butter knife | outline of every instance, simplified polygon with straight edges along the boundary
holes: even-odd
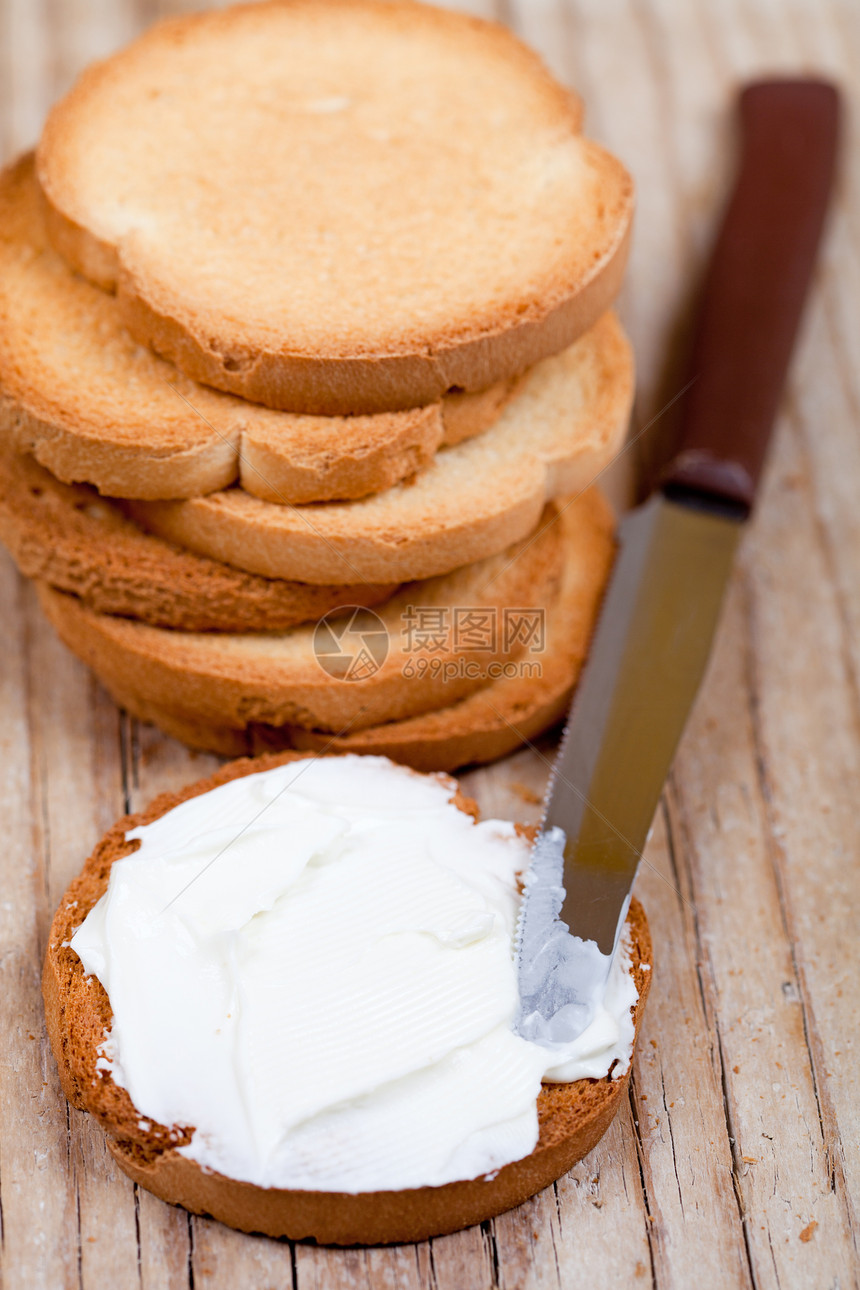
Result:
[[[541,828],[533,849],[518,920],[516,956],[521,1005],[514,1029],[535,1042],[571,1042],[587,1028],[602,995],[629,905],[631,887],[668,771],[705,670],[738,541],[751,511],[811,275],[833,181],[839,117],[838,91],[825,81],[767,80],[746,86],[739,98],[742,144],[739,172],[707,271],[696,325],[676,450],[652,496],[622,520],[617,558],[547,791]]]

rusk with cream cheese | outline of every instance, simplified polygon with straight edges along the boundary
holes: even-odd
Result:
[[[517,1003],[509,938],[516,907],[515,872],[527,863],[528,847],[508,824],[476,824],[454,781],[402,780],[411,772],[377,760],[288,756],[234,763],[180,794],[166,795],[110,831],[66,894],[51,929],[43,979],[48,1027],[67,1097],[100,1119],[121,1168],[158,1195],[247,1230],[334,1243],[375,1243],[421,1239],[478,1221],[517,1203],[564,1172],[597,1141],[624,1096],[631,1046],[650,980],[650,942],[640,907],[630,914],[623,970],[598,1041],[581,1040],[565,1057],[565,1073],[592,1077],[539,1087],[558,1056],[518,1038],[508,1030]],[[315,899],[330,907],[337,932],[337,891],[351,910],[367,898],[372,917],[347,920],[351,938],[368,942],[357,964],[356,1000],[343,979],[336,998],[323,1007],[327,978],[320,968],[305,985],[297,933],[282,936],[284,919],[300,928]],[[137,934],[149,905],[163,922],[162,938],[179,919],[188,955],[213,956],[204,1005],[187,1009],[177,997],[197,988],[187,966],[163,981],[169,962],[140,971],[159,944]],[[283,1046],[298,1032],[308,1035],[303,1057],[283,1082]],[[446,1126],[456,1105],[453,1150],[431,1130],[441,1094]],[[379,975],[366,1025],[362,1020],[362,981]],[[331,1042],[349,1046],[352,1062],[331,1061]],[[231,862],[246,874],[238,900],[230,881]],[[507,1045],[511,1053],[483,1070],[486,1053]],[[254,1092],[252,1125],[239,1112],[249,1088]],[[202,822],[194,823],[195,798],[210,792]],[[124,904],[134,898],[135,926],[124,930]],[[337,1034],[318,1022],[339,1006]],[[206,1060],[206,1080],[186,1079],[199,1059]],[[237,1065],[228,1054],[237,1041],[245,1055]],[[337,939],[329,953],[355,953]]]

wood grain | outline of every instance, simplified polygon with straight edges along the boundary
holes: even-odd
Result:
[[[171,1290],[292,1287],[296,1290],[559,1290],[579,1285],[799,1289],[858,1285],[857,1209],[860,1192],[860,1103],[857,1072],[860,876],[857,813],[860,741],[860,150],[849,110],[840,188],[757,517],[744,545],[707,679],[673,771],[637,881],[656,939],[655,978],[627,1106],[596,1150],[557,1185],[514,1212],[455,1236],[394,1250],[332,1251],[244,1236],[162,1204],[116,1173],[98,1130],[65,1105],[43,1031],[38,979],[50,917],[60,895],[103,829],[123,810],[207,773],[215,762],[121,716],[83,668],[57,643],[5,556],[0,556],[0,797],[5,825],[0,913],[0,1014],[5,1042],[0,1071],[0,1204],[4,1287]],[[462,8],[511,23],[586,100],[588,130],[622,155],[639,183],[637,236],[621,307],[641,368],[633,435],[645,433],[617,473],[619,492],[641,452],[670,423],[677,327],[709,245],[733,158],[729,105],[738,80],[766,71],[817,70],[836,76],[855,105],[860,75],[860,7],[846,0],[472,0]],[[163,14],[196,6],[166,0],[2,0],[0,7],[0,144],[5,158],[35,142],[46,108],[84,66]],[[554,748],[547,740],[465,780],[485,811],[531,822]]]

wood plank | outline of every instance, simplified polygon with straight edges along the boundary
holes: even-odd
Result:
[[[29,623],[23,586],[6,554],[0,553],[0,646],[3,665],[0,675],[0,746],[3,756],[3,775],[0,787],[4,825],[2,904],[0,910],[2,981],[0,1013],[4,1043],[0,1071],[0,1196],[2,1200],[3,1272],[10,1285],[26,1286],[43,1277],[43,1283],[66,1288],[77,1284],[77,1222],[73,1192],[56,1181],[66,1176],[68,1153],[66,1109],[44,1038],[39,979],[45,913],[44,868],[47,843],[37,806],[39,769],[30,737],[28,703],[33,678],[29,664]]]
[[[591,1283],[625,1286],[647,1285],[651,1275],[646,1214],[629,1111],[625,1106],[597,1147],[559,1182],[519,1208],[494,1220],[500,1286],[507,1290],[550,1290]]]
[[[2,131],[0,138],[4,159],[34,145],[40,133],[45,111],[51,98],[51,62],[53,54],[47,5],[47,0],[6,0],[0,11],[0,112],[2,118]]]
[[[191,1243],[190,1239],[191,1217],[182,1210],[165,1204],[143,1189],[135,1188],[137,1227],[137,1255],[141,1290],[190,1290],[191,1268]],[[133,1253],[128,1247],[127,1258]]]
[[[637,393],[633,419],[634,434],[657,412],[657,387],[665,351],[665,341],[678,297],[676,287],[683,269],[684,244],[679,240],[670,169],[669,140],[663,130],[659,88],[643,55],[642,22],[648,8],[629,0],[600,4],[590,0],[572,5],[556,0],[556,32],[541,40],[537,23],[529,22],[525,32],[558,67],[560,56],[550,54],[553,46],[564,51],[567,79],[584,93],[586,111],[586,132],[617,153],[631,172],[636,184],[636,211],[633,242],[627,280],[619,298],[618,309],[631,337],[637,364]],[[523,11],[532,13],[530,5],[523,4]]]
[[[407,1245],[382,1249],[325,1250],[306,1245],[297,1245],[295,1250],[297,1285],[304,1290],[371,1290],[411,1290],[433,1284],[430,1242],[417,1245]],[[480,1288],[481,1281],[469,1282]]]
[[[44,107],[68,91],[78,76],[91,61],[105,57],[132,39],[140,28],[140,21],[134,4],[117,3],[113,0],[46,0],[49,46],[52,55],[50,93]]]
[[[291,1246],[262,1237],[247,1236],[227,1228],[214,1220],[194,1217],[190,1219],[191,1253],[189,1264],[189,1286],[223,1287],[264,1286],[283,1288],[294,1286]]]
[[[102,833],[124,808],[116,710],[85,667],[62,646],[39,612],[31,591],[24,611],[29,633],[28,661],[31,672],[29,721],[34,757],[38,764],[36,808],[42,821],[44,870],[36,906],[40,927],[38,964],[44,952],[49,921],[67,886]],[[68,1170],[61,1180],[75,1204],[80,1275],[94,1285],[110,1285],[118,1290],[138,1284],[136,1263],[128,1258],[123,1247],[136,1245],[133,1187],[112,1163],[100,1128],[85,1114],[68,1111]],[[66,1110],[52,1058],[47,1057],[51,1086],[56,1102],[56,1117],[65,1131]]]
[[[856,1073],[851,1056],[860,1018],[856,986],[857,940],[849,910],[860,905],[860,851],[856,827],[856,803],[860,769],[857,738],[860,727],[860,707],[854,677],[846,665],[845,630],[822,551],[814,510],[805,489],[792,486],[799,473],[803,477],[803,458],[795,452],[790,463],[790,484],[781,507],[770,514],[770,525],[764,530],[760,563],[754,573],[756,595],[753,607],[755,716],[781,908],[792,942],[809,1046],[815,1069],[818,1105],[835,1190],[842,1192],[840,1169],[847,1164],[858,1183],[858,1110]],[[810,664],[815,661],[815,702],[800,704],[785,701],[810,683]],[[800,571],[805,572],[802,595],[797,594]]]
[[[479,1290],[498,1287],[497,1262],[498,1257],[492,1225],[488,1223],[444,1237],[435,1239],[427,1243],[427,1250],[430,1262],[428,1284],[435,1290],[458,1290],[465,1285]]]
[[[860,258],[856,210],[838,199],[819,277],[826,286],[826,321],[821,300],[813,297],[792,382],[790,464],[771,474],[779,502],[762,512],[757,562],[752,562],[750,601],[755,732],[780,909],[790,940],[831,1186],[843,1205],[856,1243],[856,1205],[840,1174],[847,1167],[857,1183],[857,1108],[853,1072],[837,1059],[846,1035],[857,1034],[858,1011],[851,982],[857,969],[857,941],[844,924],[826,917],[825,910],[858,903],[857,848],[852,817],[858,766],[857,741],[860,719],[856,665],[857,572],[846,552],[856,526],[856,507],[845,494],[844,479],[859,467],[855,428],[859,401],[855,361],[860,354],[860,321],[846,305],[857,287]],[[784,8],[773,3],[756,10],[762,40],[778,51],[779,65],[845,76],[855,69],[843,44],[796,6],[786,24]],[[842,190],[857,192],[860,175],[856,150],[844,149]],[[809,810],[809,803],[822,802],[822,811]],[[847,131],[857,131],[848,114]]]
[[[732,1129],[736,1187],[741,1198],[756,1286],[850,1285],[855,1266],[845,1197],[832,1189],[830,1131],[821,1118],[820,1082],[808,1041],[810,1018],[807,995],[798,972],[799,944],[786,920],[775,858],[779,846],[768,824],[768,795],[756,733],[761,697],[757,672],[758,633],[745,616],[762,614],[764,563],[774,557],[770,546],[759,546],[757,531],[744,554],[745,578],[732,595],[712,672],[676,765],[672,803],[673,830],[689,850],[702,958],[702,986],[707,1006],[717,1019],[719,1050],[728,1119]],[[788,507],[770,482],[759,524],[775,524]],[[769,680],[774,702],[788,711],[792,687]],[[803,569],[797,548],[792,553],[793,596],[779,601],[796,600]],[[792,469],[789,436],[781,436],[777,464]],[[810,540],[797,514],[791,516],[801,544]],[[791,740],[789,757],[800,761],[802,746]],[[804,1236],[814,1222],[815,1246]],[[820,656],[827,657],[826,642],[819,641]]]
[[[652,1254],[658,1285],[682,1288],[698,1283],[714,1289],[752,1285],[742,1222],[734,1191],[732,1150],[723,1097],[717,1020],[705,1007],[699,979],[701,949],[697,935],[697,910],[692,898],[688,856],[674,831],[664,802],[661,806],[637,882],[637,892],[644,903],[655,934],[655,979],[636,1057],[632,1084],[641,1165],[647,1198]]]

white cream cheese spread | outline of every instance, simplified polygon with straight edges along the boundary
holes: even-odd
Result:
[[[517,875],[528,867],[529,845],[508,822],[477,822],[453,805],[456,783],[446,777],[421,776],[376,756],[302,760],[238,779],[187,801],[126,837],[141,841],[137,851],[112,865],[108,889],[70,941],[85,969],[100,980],[110,999],[114,1020],[99,1063],[126,1089],[142,1118],[195,1129],[182,1153],[206,1168],[265,1187],[360,1192],[411,1188],[482,1176],[530,1153],[538,1139],[536,1100],[543,1079],[622,1074],[631,1058],[636,991],[624,945],[592,1024],[567,1050],[549,1049],[514,1035],[511,1025],[519,1004],[512,948],[518,906]]]

